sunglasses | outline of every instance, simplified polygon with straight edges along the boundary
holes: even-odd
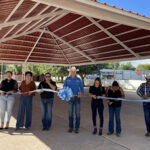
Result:
[[[52,76],[45,76],[46,78],[50,78]]]

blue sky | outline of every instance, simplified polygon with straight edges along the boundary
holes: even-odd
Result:
[[[124,8],[122,9],[128,10],[139,13],[139,14],[144,15],[150,17],[150,0],[98,0],[99,2],[103,2],[108,4],[109,5],[113,5],[119,8]],[[150,59],[146,59],[146,60],[135,61],[131,61],[132,65],[135,67],[139,64],[150,64]]]

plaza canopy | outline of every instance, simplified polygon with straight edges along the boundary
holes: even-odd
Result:
[[[150,18],[125,10],[108,5],[104,3],[100,3],[90,0],[1,0],[0,5],[0,63],[15,64],[27,64],[29,63],[34,64],[38,63],[47,64],[68,66],[71,65],[81,65],[103,63],[115,61],[132,60],[136,60],[150,58]]]

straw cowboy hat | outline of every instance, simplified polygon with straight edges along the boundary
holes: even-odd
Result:
[[[80,70],[75,68],[77,67],[70,67],[68,70],[69,72],[74,71],[76,72]]]
[[[145,77],[146,79],[150,79],[150,73],[146,73]]]

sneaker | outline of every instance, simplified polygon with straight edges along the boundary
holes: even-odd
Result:
[[[29,127],[25,127],[26,130],[29,130],[31,128]]]
[[[68,132],[70,133],[73,132],[73,128],[69,128]]]
[[[16,126],[15,131],[17,131],[21,128],[19,127],[17,127]]]
[[[97,128],[94,128],[93,132],[94,136],[97,132]]]
[[[75,133],[79,133],[79,129],[77,127],[75,130]]]
[[[102,129],[99,129],[99,134],[101,137],[102,133]]]
[[[108,132],[107,135],[112,135],[113,133]]]
[[[122,135],[120,133],[116,133],[116,136],[119,137]]]
[[[144,135],[147,137],[149,137],[150,136],[150,132],[148,132]]]

